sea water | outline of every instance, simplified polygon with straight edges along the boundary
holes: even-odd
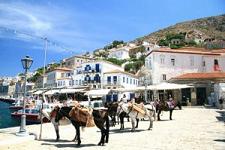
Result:
[[[9,108],[10,104],[0,101],[0,129],[3,128],[18,126],[20,125],[20,120],[18,120],[11,118],[11,112]]]

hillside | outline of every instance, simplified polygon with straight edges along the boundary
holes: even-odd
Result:
[[[221,40],[225,40],[225,14],[222,15],[209,17],[197,19],[195,20],[178,23],[174,25],[152,33],[143,37],[138,38],[134,41],[133,42],[137,43],[141,43],[142,41],[146,41],[154,43],[158,43],[161,39],[165,39],[166,35],[171,34],[186,33],[186,35],[189,39],[193,39],[195,38],[204,40],[210,38],[210,39]]]

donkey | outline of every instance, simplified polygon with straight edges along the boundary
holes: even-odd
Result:
[[[104,143],[108,143],[109,133],[109,119],[108,115],[107,110],[93,110],[92,115],[93,116],[95,125],[101,130],[101,138],[99,143],[97,144],[100,145],[104,145]],[[76,130],[76,136],[75,136],[77,140],[77,143],[78,147],[81,143],[80,134],[80,127],[85,127],[87,122],[82,122],[79,120],[78,120],[72,115],[74,110],[73,111],[72,107],[69,107],[65,106],[67,107],[62,107],[58,109],[55,120],[57,123],[63,117],[67,117],[71,122],[75,128]],[[106,127],[104,125],[105,123]]]
[[[119,103],[118,109],[117,110],[117,114],[121,114],[122,112],[126,112],[131,119],[132,127],[131,131],[135,131],[135,125],[136,119],[139,119],[148,118],[150,122],[148,130],[152,129],[153,127],[153,122],[154,110],[152,110],[146,106],[144,106],[144,112],[145,112],[144,114],[140,113],[134,109],[133,110],[133,105],[134,105],[136,104],[127,103],[129,104],[123,103]]]
[[[44,109],[41,111],[44,117],[45,117],[49,120],[50,120],[54,127],[56,135],[56,141],[59,141],[60,137],[59,132],[59,125],[66,124],[70,124],[70,123],[74,124],[73,120],[72,122],[67,120],[64,118],[63,117],[60,121],[60,123],[55,121],[55,119],[57,112],[59,108],[57,105],[50,113],[48,112]],[[74,138],[72,141],[76,141],[77,137],[76,134]]]
[[[173,100],[172,102],[160,101],[156,104],[156,109],[158,121],[162,120],[160,119],[160,115],[162,111],[168,111],[170,112],[169,117],[170,120],[172,120],[172,115],[173,111],[177,105],[181,110],[181,105],[178,104],[178,106]]]

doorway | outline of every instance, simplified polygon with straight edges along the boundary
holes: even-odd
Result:
[[[181,100],[182,105],[187,106],[187,101],[189,100],[190,103],[191,101],[191,89],[189,88],[185,88],[187,89],[183,89],[181,90],[182,94],[182,102]]]
[[[204,105],[204,103],[206,99],[206,88],[202,87],[201,88],[197,88],[197,89],[196,93],[197,91],[196,95],[197,101],[197,105]]]

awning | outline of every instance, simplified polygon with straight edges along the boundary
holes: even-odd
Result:
[[[44,93],[46,95],[52,95],[56,93],[59,93],[59,90],[50,90]]]
[[[99,90],[91,90],[86,92],[85,95],[94,96],[102,96],[107,95],[110,91],[110,89],[101,89]]]
[[[34,91],[33,95],[38,95],[43,93],[45,91],[41,90],[39,90],[35,92]]]
[[[75,93],[84,91],[84,89],[63,89],[59,90],[59,93]]]
[[[119,92],[135,92],[140,91],[145,89],[145,87],[135,87],[133,88],[122,88],[112,89],[112,91]]]
[[[161,84],[152,85],[146,86],[148,87],[143,86],[131,88],[122,88],[114,89],[111,91],[120,92],[133,92],[144,91],[145,89],[148,90],[168,90],[179,89],[188,88],[192,88],[193,86],[188,85],[184,84],[180,84],[168,83],[159,83]]]
[[[164,82],[166,83],[162,83],[155,85],[151,85],[153,86],[152,89],[153,90],[168,90],[179,89],[190,88],[194,87],[186,84],[180,84],[168,83]]]

